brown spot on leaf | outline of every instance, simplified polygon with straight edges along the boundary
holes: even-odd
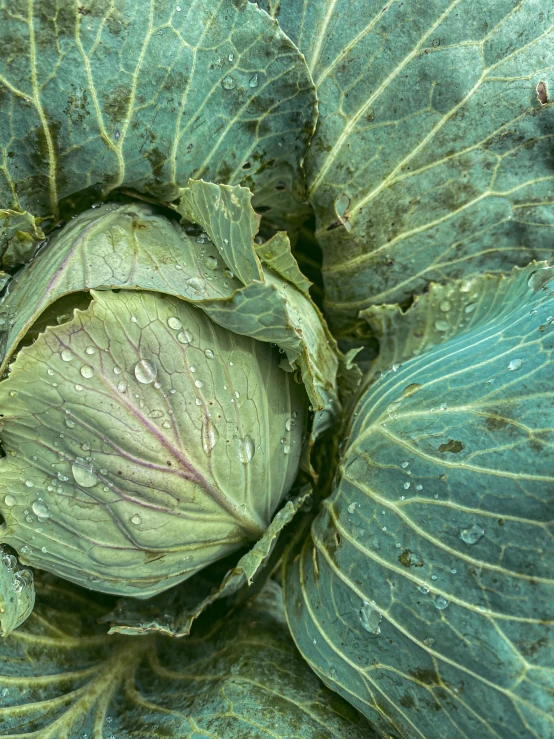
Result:
[[[413,383],[407,386],[406,386],[402,392],[402,397],[410,397],[422,387],[421,384],[417,383]]]
[[[460,441],[451,439],[445,444],[441,444],[438,449],[439,453],[444,453],[448,452],[453,454],[461,452],[464,448],[464,444]]]
[[[549,101],[548,93],[546,84],[542,81],[537,84],[536,91],[538,100],[541,105],[546,105]]]

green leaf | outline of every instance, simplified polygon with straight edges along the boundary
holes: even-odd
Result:
[[[265,242],[256,245],[256,253],[263,263],[274,270],[278,274],[307,295],[312,284],[301,272],[297,262],[291,251],[290,243],[286,233],[282,232],[278,232],[272,238]]]
[[[313,84],[302,57],[277,24],[250,2],[189,0],[180,5],[159,0],[85,0],[77,4],[46,0],[29,5],[21,0],[0,0],[0,18],[0,204],[4,207],[28,210],[36,215],[57,215],[59,200],[88,188],[93,202],[121,185],[171,201],[190,177],[250,185],[263,200],[273,203],[268,216],[278,218],[297,208],[304,191],[298,168],[314,126],[316,101]]]
[[[33,577],[31,570],[21,567],[16,556],[11,553],[7,548],[0,545],[0,637],[7,637],[27,619],[32,611],[35,600],[35,593]]]
[[[177,637],[188,636],[194,622],[209,606],[222,597],[236,596],[233,603],[253,596],[251,588],[255,578],[257,587],[264,584],[263,574],[269,575],[267,564],[284,527],[289,524],[299,510],[310,498],[309,492],[287,503],[276,515],[259,541],[236,562],[232,562],[231,566],[224,561],[219,561],[216,567],[201,571],[184,587],[174,588],[144,602],[132,598],[120,599],[115,610],[100,619],[110,624],[109,634],[118,633],[133,635],[142,635],[149,632],[156,632]],[[222,570],[226,566],[230,569]]]
[[[44,234],[37,221],[30,213],[0,209],[0,254],[2,266],[7,270],[21,264],[25,264],[30,258],[38,242],[45,238]]]
[[[136,739],[160,739],[168,737],[227,739],[267,739],[271,737],[301,737],[305,739],[371,739],[374,735],[366,721],[342,700],[323,686],[295,650],[285,623],[279,586],[270,582],[259,598],[225,618],[225,614],[195,627],[191,636],[178,642],[162,637],[136,638],[105,634],[105,626],[95,623],[105,608],[86,591],[71,587],[67,583],[47,577],[42,579],[35,610],[25,625],[8,638],[0,655],[0,689],[3,701],[0,710],[4,739],[38,736],[42,739],[74,739],[78,737],[132,737]]]
[[[19,552],[23,562],[101,591],[146,598],[188,578],[201,568],[265,534],[273,514],[292,485],[298,469],[305,426],[306,400],[302,387],[279,367],[279,353],[274,347],[231,333],[214,324],[202,311],[184,301],[146,291],[92,292],[93,300],[86,311],[76,311],[72,321],[45,330],[32,345],[21,350],[11,368],[9,378],[0,383],[1,436],[6,458],[0,460],[0,512],[6,520],[0,538]]]
[[[435,302],[443,288],[438,288],[390,325],[397,335],[412,336],[418,318],[428,349],[374,378],[361,396],[353,415],[334,493],[326,501],[300,551],[289,554],[285,574],[287,615],[296,643],[317,674],[383,730],[408,739],[446,739],[453,736],[486,739],[538,739],[554,734],[554,580],[553,515],[551,447],[554,442],[554,407],[552,403],[552,359],[554,347],[554,270],[536,264],[505,277],[487,277],[469,284],[462,281],[452,293],[452,321],[439,344],[432,324],[443,315]],[[384,335],[384,347],[393,346],[391,337]]]
[[[0,369],[4,369],[20,343],[43,312],[63,296],[85,290],[104,288],[121,288],[160,291],[197,304],[219,325],[233,332],[278,345],[286,353],[290,367],[299,369],[313,408],[322,412],[317,416],[316,429],[324,428],[338,410],[336,378],[340,355],[320,313],[308,296],[266,266],[261,277],[245,286],[230,269],[237,269],[247,280],[247,263],[261,270],[253,239],[257,217],[249,203],[250,193],[242,188],[225,188],[229,202],[233,196],[243,204],[243,213],[238,209],[231,214],[220,194],[220,187],[198,181],[195,191],[211,199],[213,226],[208,211],[186,211],[216,238],[215,246],[204,235],[195,238],[174,222],[160,216],[149,206],[141,204],[119,206],[111,204],[84,212],[53,236],[47,248],[12,281],[9,293],[0,304],[0,326],[8,329],[0,337],[3,359]],[[226,232],[229,236],[229,246],[225,245]]]
[[[538,6],[534,0],[505,0],[484,4],[470,0],[382,2],[377,0],[285,0],[272,4],[279,23],[304,54],[318,92],[320,115],[317,132],[305,160],[310,199],[316,213],[318,238],[323,249],[327,314],[338,333],[356,334],[358,312],[372,304],[402,302],[432,281],[449,281],[482,273],[508,271],[514,266],[552,257],[553,209],[552,187],[553,111],[554,77],[549,56],[554,40],[554,11],[551,5]]]

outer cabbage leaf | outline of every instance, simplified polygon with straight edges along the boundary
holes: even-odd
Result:
[[[276,219],[299,208],[296,199],[303,195],[298,168],[314,126],[316,101],[313,83],[300,53],[280,29],[266,14],[246,0],[184,0],[179,4],[156,0],[84,0],[76,5],[59,0],[30,2],[1,0],[0,11],[0,206],[29,211],[38,216],[57,215],[59,200],[87,188],[96,199],[120,186],[130,187],[170,201],[191,175],[232,184],[240,182],[252,186]]]
[[[293,501],[288,501],[276,515],[259,541],[236,562],[229,563],[229,559],[218,561],[217,566],[201,571],[184,587],[171,589],[145,602],[130,598],[120,599],[115,609],[100,620],[110,624],[109,634],[118,633],[130,635],[142,635],[148,632],[156,632],[177,637],[188,636],[194,622],[209,606],[222,597],[234,597],[233,604],[254,596],[251,587],[255,580],[258,591],[264,585],[271,572],[271,558],[275,551],[279,558],[283,550],[283,546],[276,550],[276,545],[284,528],[294,517],[303,504],[307,503],[311,495],[308,491]]]
[[[43,739],[73,739],[77,737],[113,736],[140,739],[160,739],[168,737],[227,739],[267,739],[271,737],[313,739],[371,739],[374,735],[364,718],[323,686],[295,650],[284,619],[280,588],[271,582],[258,599],[225,618],[225,612],[221,617],[197,626],[190,637],[179,642],[162,637],[140,638],[105,635],[105,627],[95,623],[104,608],[86,592],[49,577],[41,581],[36,608],[24,627],[8,638],[0,655],[1,719],[4,739],[39,736]]]
[[[460,285],[450,293],[451,321],[435,302],[442,288],[433,289],[408,312],[380,325],[393,328],[398,338],[383,336],[389,359],[408,359],[373,377],[355,407],[334,493],[326,500],[309,536],[286,561],[285,588],[287,615],[297,646],[321,678],[360,709],[377,727],[407,739],[485,738],[540,739],[554,735],[554,529],[551,452],[553,443],[552,362],[554,346],[554,270],[533,264],[506,277],[487,277]],[[419,325],[421,347],[430,347],[414,357],[414,326]],[[438,320],[444,336],[441,344],[436,336]]]
[[[278,505],[290,489],[298,469],[305,426],[306,397],[302,387],[279,367],[279,352],[268,345],[227,331],[214,324],[202,311],[182,300],[145,291],[95,292],[88,310],[76,312],[73,320],[45,330],[31,346],[21,349],[7,379],[0,383],[1,439],[7,456],[0,460],[0,510],[6,522],[0,528],[0,539],[16,549],[24,562],[53,572],[75,582],[107,592],[147,597],[182,581],[201,568],[264,534]]]
[[[552,256],[553,207],[552,190],[553,109],[554,79],[550,50],[554,42],[554,10],[551,4],[539,4],[534,0],[501,0],[484,4],[468,0],[410,0],[386,2],[375,0],[283,0],[265,5],[304,54],[318,92],[320,115],[317,132],[306,158],[309,198],[316,212],[318,240],[323,248],[327,314],[336,333],[354,335],[367,332],[357,319],[358,311],[372,304],[402,302],[434,280],[449,281],[489,271],[496,273]]]
[[[161,291],[198,304],[215,322],[233,332],[278,345],[287,355],[289,368],[299,369],[313,407],[321,411],[316,420],[316,429],[324,429],[337,409],[336,378],[340,355],[319,311],[306,294],[268,267],[263,268],[254,243],[258,219],[250,204],[251,193],[242,187],[226,188],[201,182],[189,182],[188,190],[213,199],[211,216],[217,224],[217,231],[211,231],[215,245],[205,237],[189,235],[178,224],[156,214],[150,206],[138,203],[130,206],[109,205],[85,212],[52,237],[50,244],[10,284],[7,295],[0,304],[1,369],[5,368],[20,342],[43,312],[62,297],[79,291],[102,288],[120,288]],[[206,228],[210,227],[208,215],[186,211]],[[231,214],[221,192],[241,203]],[[253,273],[241,272],[240,265],[248,262]],[[252,274],[261,274],[260,278],[246,283]]]
[[[5,637],[11,633],[26,620],[32,611],[35,600],[35,594],[33,576],[31,570],[21,567],[16,557],[7,548],[0,545],[0,636]]]
[[[6,269],[25,263],[29,260],[36,246],[45,236],[37,221],[30,213],[0,209],[0,255],[2,266]]]

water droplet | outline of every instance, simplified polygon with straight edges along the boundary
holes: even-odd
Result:
[[[453,568],[450,570],[451,574],[455,574],[457,573],[457,569],[455,568]]]
[[[197,294],[202,294],[205,290],[205,283],[201,278],[197,277],[192,277],[187,280],[187,285]]]
[[[448,321],[440,319],[439,319],[435,321],[434,325],[436,330],[441,332],[446,331],[449,329],[450,325]]]
[[[92,355],[95,354],[96,350],[95,347],[90,346],[85,349],[85,353],[88,355]]]
[[[73,356],[72,352],[67,349],[65,349],[61,351],[61,358],[63,361],[68,362],[72,360]]]
[[[191,373],[195,373],[197,370],[196,371],[196,366],[192,365],[191,364],[190,369]]]
[[[182,330],[177,336],[177,339],[180,343],[185,344],[190,344],[192,341],[192,337],[190,333],[186,330]]]
[[[439,610],[443,610],[447,608],[449,604],[449,601],[447,600],[442,596],[439,596],[435,598],[434,603],[435,607]]]
[[[50,512],[48,508],[43,501],[37,500],[31,506],[34,513],[41,522],[49,518]]]
[[[219,436],[217,430],[210,421],[204,423],[202,429],[202,443],[203,449],[206,454],[209,454],[216,444],[218,440]]]
[[[423,585],[419,585],[417,588],[421,593],[425,594],[425,595],[429,593],[429,589],[426,585],[422,584]]]
[[[249,436],[245,436],[244,438],[239,440],[239,457],[240,461],[244,464],[248,464],[254,456],[255,452],[255,445],[253,439]]]
[[[121,374],[122,370],[120,367],[116,366],[113,369],[114,374],[118,375]]]
[[[288,455],[290,453],[291,449],[291,448],[290,444],[285,444],[283,448],[283,450],[284,454]]]
[[[167,322],[169,327],[172,329],[176,330],[180,330],[182,327],[182,322],[176,317],[170,317]]]
[[[117,388],[120,393],[125,393],[127,389],[127,383],[124,381],[122,380],[118,382]]]
[[[26,545],[23,545],[21,548],[21,553],[27,555],[27,554],[31,554],[32,551],[30,547]]]
[[[181,6],[177,5],[176,8],[176,12],[181,12],[182,9]]]
[[[464,311],[467,315],[468,314],[474,311],[476,307],[476,303],[470,303],[465,306]]]
[[[209,349],[205,349],[204,353],[207,358],[209,359],[213,359],[214,357],[214,353],[211,349],[207,348]]]
[[[233,62],[234,58],[234,54],[232,53],[230,53],[228,57],[228,60],[231,62]]]
[[[152,418],[161,418],[164,414],[164,412],[160,410],[156,409],[154,409],[149,413],[149,417]]]
[[[114,133],[114,136],[115,140],[119,140],[121,136],[121,134],[119,130],[117,128]]]
[[[424,638],[423,642],[426,646],[430,647],[435,643],[435,639],[434,639],[430,637],[425,639]]]
[[[205,260],[205,264],[206,268],[213,271],[217,268],[218,262],[216,258],[212,256],[208,256]]]
[[[77,384],[73,387],[75,387],[75,390],[79,392],[83,390],[84,389],[82,385],[78,384]]]
[[[476,543],[483,537],[485,532],[483,528],[475,524],[465,529],[460,532],[460,538],[467,544],[472,545]]]
[[[137,525],[139,525],[142,521],[141,516],[138,514],[134,514],[131,518],[130,520],[132,524]]]
[[[421,484],[417,484],[416,486],[416,490],[420,491],[424,488],[423,487]]]
[[[291,418],[287,420],[285,424],[285,427],[287,431],[293,431],[297,423]]]
[[[364,601],[360,611],[360,621],[363,628],[368,632],[372,634],[377,635],[381,633],[380,625],[379,625],[382,620],[382,615],[375,607],[375,601],[370,602]]]
[[[355,513],[356,507],[357,506],[356,502],[353,502],[348,505],[348,512],[352,514]]]
[[[259,82],[259,78],[258,74],[254,74],[249,80],[249,85],[251,88],[255,88],[258,86]]]
[[[401,467],[405,469],[406,468],[409,466],[409,461],[404,461],[401,463]]]
[[[171,428],[171,424],[170,421],[167,420],[162,423],[162,427],[165,429],[169,429]]]
[[[88,379],[92,378],[94,374],[94,369],[90,366],[86,365],[82,367],[81,366],[80,372],[82,376],[86,379]]]
[[[10,570],[17,566],[17,559],[15,556],[8,553],[4,553],[2,557],[2,562],[5,567]]]
[[[230,90],[235,88],[236,87],[236,83],[234,79],[229,75],[222,80],[222,87],[226,90]]]
[[[137,321],[137,317],[133,315],[132,315],[130,319],[132,321],[130,322],[136,323]]]
[[[47,549],[44,545],[41,549],[42,553],[47,553]]]
[[[65,423],[68,428],[74,428],[75,426],[75,422],[70,419],[66,419]]]
[[[198,379],[194,381],[196,382],[194,383],[197,388],[202,388],[204,384],[202,380]]]
[[[25,483],[25,485],[29,488],[35,487],[33,481],[29,480],[28,479]]]
[[[75,480],[78,485],[85,488],[89,488],[95,486],[98,481],[96,475],[92,472],[92,468],[88,466],[85,460],[79,457],[77,457],[74,464],[72,464],[72,472]]]
[[[232,279],[234,277],[234,273],[229,269],[225,268],[223,271],[224,276],[228,279]]]
[[[447,300],[443,300],[440,304],[440,308],[443,312],[447,312],[450,310],[451,306],[450,302]]]
[[[53,376],[54,375],[54,371],[53,370],[49,368],[47,371],[47,372],[49,376]]]
[[[406,482],[403,484],[403,488],[407,490],[410,488],[411,483],[410,482]]]
[[[149,384],[153,382],[157,375],[157,368],[155,364],[149,360],[141,359],[135,366],[134,372],[137,380],[142,384]]]
[[[519,370],[522,366],[524,360],[520,358],[516,358],[518,359],[511,360],[508,366],[508,370],[511,371]]]
[[[81,447],[84,451],[90,451],[91,449],[91,444],[87,442],[86,442],[82,444]]]

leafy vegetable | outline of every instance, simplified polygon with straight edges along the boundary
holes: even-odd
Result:
[[[554,421],[551,398],[554,296],[553,270],[537,264],[500,278],[485,277],[430,292],[407,312],[390,320],[395,334],[382,336],[386,360],[398,360],[370,381],[354,411],[334,493],[325,501],[308,537],[286,563],[286,604],[289,623],[299,648],[319,676],[362,711],[378,728],[405,737],[542,737],[553,733],[554,703],[550,683],[553,672],[554,598],[550,446]],[[415,333],[425,345],[431,332],[442,331],[445,340],[419,355],[409,340]]]
[[[370,304],[401,302],[433,282],[509,270],[511,266],[552,257],[552,144],[554,133],[548,90],[554,88],[551,63],[545,61],[545,51],[554,41],[554,11],[531,0],[504,0],[483,5],[472,0],[381,2],[374,0],[282,0],[269,4],[285,30],[303,52],[317,88],[320,107],[319,126],[306,159],[309,195],[317,216],[317,235],[323,250],[327,310],[338,335],[364,333],[356,314]]]
[[[554,7],[538,0],[386,0],[82,0],[0,0],[0,636],[0,722],[8,739],[155,739],[162,736],[222,739],[554,739],[554,571],[552,474],[553,180]]]
[[[23,628],[17,631],[5,642],[0,656],[1,716],[4,738],[9,739],[34,734],[42,739],[95,736],[153,739],[170,736],[195,737],[208,735],[217,739],[284,737],[301,736],[305,739],[372,739],[373,732],[365,720],[337,696],[323,687],[294,649],[284,621],[280,590],[275,583],[267,587],[257,600],[233,614],[222,613],[209,627],[196,629],[190,637],[177,643],[165,637],[138,638],[105,635],[105,629],[95,622],[103,607],[86,592],[47,577],[41,583],[36,609]]]

